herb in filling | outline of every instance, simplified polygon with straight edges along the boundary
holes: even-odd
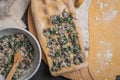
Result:
[[[70,13],[63,11],[62,15],[54,15],[50,17],[50,20],[53,25],[53,27],[51,28],[45,29],[43,33],[44,33],[44,35],[47,39],[47,48],[49,48],[49,52],[48,54],[51,58],[53,63],[52,70],[53,71],[58,71],[62,69],[62,68],[71,67],[74,63],[74,65],[78,65],[82,63],[83,63],[84,59],[83,61],[83,56],[80,55],[82,55],[81,52],[81,48],[79,44],[78,35],[77,30],[76,32],[75,24],[74,24],[72,15]],[[70,56],[72,53],[73,57]],[[59,49],[58,47],[59,45]]]
[[[19,50],[21,55],[25,58],[24,59],[19,65],[17,68],[17,69],[12,79],[13,80],[17,80],[25,74],[28,69],[32,67],[32,64],[31,64],[33,60],[33,50],[34,52],[33,48],[28,39],[24,34],[22,34],[18,33],[20,34],[10,35],[6,35],[0,38],[0,74],[6,77],[10,70],[13,65],[14,56],[14,52],[15,54],[16,50]]]

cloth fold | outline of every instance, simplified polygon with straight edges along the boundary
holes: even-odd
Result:
[[[29,4],[30,0],[0,0],[0,27],[7,26],[14,26],[14,27],[18,26],[23,28],[27,28],[26,27],[22,20],[21,19],[24,14],[24,13],[26,10]]]
[[[9,10],[10,6],[17,0],[0,0],[0,16],[4,16],[9,15],[8,12],[9,14]]]

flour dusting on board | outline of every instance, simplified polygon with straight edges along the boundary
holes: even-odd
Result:
[[[104,4],[102,2],[98,1],[98,3],[97,3],[101,11],[104,7]]]
[[[99,19],[97,15],[96,17],[96,21],[100,20]]]
[[[107,63],[111,62],[112,56],[113,56],[112,51],[110,48],[106,50],[106,54],[104,54],[104,56],[106,60],[106,64],[109,64]]]
[[[104,47],[106,47],[106,50],[103,52],[100,48],[100,50],[96,56],[98,61],[100,65],[96,71],[95,73],[98,74],[104,70],[105,69],[107,68],[105,67],[112,65],[112,61],[113,55],[112,50],[113,50],[110,43],[106,41],[101,40],[99,44]],[[104,64],[104,65],[103,66],[103,64]]]
[[[100,41],[100,44],[104,44],[104,41]]]
[[[102,14],[102,22],[103,20],[106,25],[108,23],[116,17],[118,12],[116,9],[115,10],[113,6],[112,6],[106,11],[105,12],[105,7],[106,9],[109,3],[109,1],[105,3],[100,2],[100,0],[98,0],[97,5],[98,5],[100,10],[101,10]],[[96,20],[99,21],[99,19],[100,18],[96,17]]]
[[[100,10],[102,10],[109,5],[108,4],[107,2],[105,3],[100,2],[100,0],[98,0],[97,5],[99,6]]]
[[[103,71],[103,70],[107,68],[107,66],[113,65],[112,64],[112,56],[113,58],[112,50],[111,49],[107,49],[104,55],[101,53],[99,53],[95,56],[98,58],[99,62],[100,65],[96,71],[96,74],[98,74]],[[104,65],[103,66],[103,64],[104,64]]]
[[[109,12],[102,12],[102,14],[104,22],[108,23],[110,21],[115,18],[118,12],[118,11],[112,8],[111,8],[107,11]]]
[[[98,52],[97,57],[99,57],[103,54],[99,53]]]

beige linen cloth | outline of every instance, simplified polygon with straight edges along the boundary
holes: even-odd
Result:
[[[0,27],[8,26],[12,26],[16,27],[20,26],[18,27],[26,28],[26,27],[22,20],[21,19],[24,14],[25,10],[26,10],[28,5],[30,1],[31,0],[0,0]]]

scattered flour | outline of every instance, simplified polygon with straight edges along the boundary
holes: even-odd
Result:
[[[102,16],[105,23],[107,23],[116,17],[116,16],[118,12],[118,11],[112,8],[111,8],[107,11],[109,12],[102,12]]]
[[[106,47],[106,50],[104,51],[103,52],[101,47],[100,50],[96,56],[97,59],[99,64],[100,64],[100,65],[95,72],[96,74],[96,75],[101,73],[105,68],[106,70],[106,67],[112,65],[113,64],[112,61],[112,56],[113,58],[112,50],[114,50],[110,47],[112,46],[109,42],[101,40],[99,43],[102,47]]]
[[[97,57],[99,57],[103,54],[99,53],[98,52]]]
[[[100,10],[101,10],[102,14],[102,19],[106,25],[109,21],[110,21],[115,18],[118,12],[118,11],[113,8],[113,6],[110,7],[112,8],[108,8],[110,9],[106,12],[103,10],[108,6],[109,2],[109,1],[105,3],[103,3],[99,0],[98,0],[97,5],[98,5]],[[96,20],[99,21],[99,19],[100,18],[96,17]]]
[[[97,55],[96,54],[97,58],[98,58],[102,59],[99,57],[103,57],[103,58],[107,65],[108,64],[112,61],[111,60],[113,55],[112,53],[111,44],[108,42],[101,40],[99,44],[104,47],[107,47],[105,52],[101,52],[101,48],[100,51]],[[102,54],[103,53],[105,54]]]
[[[106,62],[111,62],[112,56],[113,56],[112,51],[111,49],[107,49],[106,54],[104,54],[104,56],[106,60]]]
[[[105,9],[103,8],[107,7],[108,3],[103,3],[99,1],[101,0],[98,0],[97,5],[99,6],[100,10]]]
[[[99,19],[97,15],[96,17],[96,21],[100,20]]]
[[[96,73],[100,73],[99,69],[98,71],[97,69]]]
[[[98,5],[101,11],[104,7],[104,4],[102,2],[98,2]]]
[[[100,41],[100,44],[104,44],[104,41]]]
[[[76,9],[76,15],[77,15],[80,22],[80,26],[83,32],[82,31],[83,34],[84,44],[86,52],[84,53],[86,53],[86,57],[88,57],[89,41],[89,34],[88,30],[89,32],[88,23],[88,15],[89,7],[91,3],[92,0],[84,0],[84,2],[80,7]]]
[[[103,6],[107,7],[108,3],[104,3],[106,4]]]

